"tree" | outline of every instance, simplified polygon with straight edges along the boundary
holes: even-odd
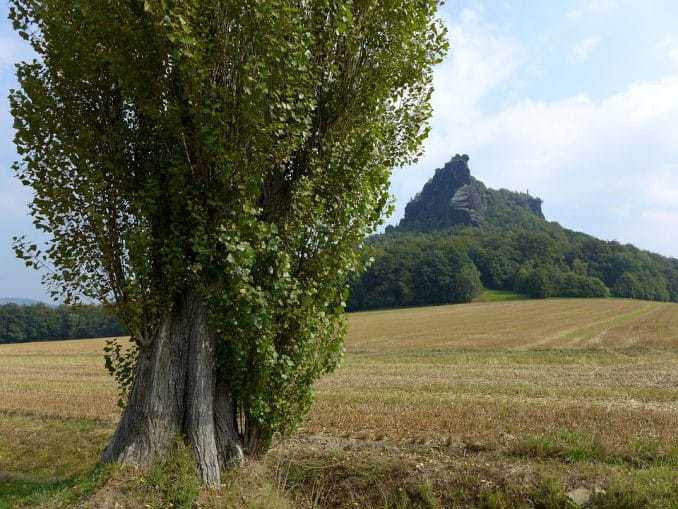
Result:
[[[625,298],[640,298],[640,296],[643,292],[642,285],[638,279],[633,273],[625,272],[619,279],[613,289],[614,296]]]
[[[10,95],[19,160],[14,167],[19,178],[35,192],[30,208],[36,227],[50,239],[43,247],[18,238],[15,250],[30,265],[46,269],[44,280],[54,294],[68,301],[93,300],[109,305],[132,334],[132,357],[108,359],[128,390],[127,404],[103,460],[147,464],[165,452],[178,434],[192,447],[204,483],[218,485],[220,468],[238,461],[242,453],[256,455],[265,451],[274,433],[290,432],[310,406],[312,382],[335,367],[340,357],[347,275],[360,267],[357,249],[388,208],[388,179],[392,168],[412,162],[419,154],[431,111],[432,69],[446,51],[444,28],[436,18],[438,0],[220,0],[132,0],[125,2],[91,2],[12,0],[10,18],[40,58],[17,65],[20,88]]]
[[[554,268],[549,266],[535,267],[530,263],[525,263],[517,272],[515,278],[514,287],[515,291],[529,296],[533,298],[542,299],[550,297],[556,294],[556,287],[558,286],[556,280],[557,272]]]
[[[670,295],[670,301],[674,302],[678,302],[678,268],[672,267],[669,272],[667,285]]]
[[[434,303],[447,303],[452,301],[454,288],[455,267],[450,266],[445,258],[444,254],[441,250],[434,249],[430,250],[421,250],[417,261],[412,264],[411,268],[413,276],[411,279],[413,288],[414,301],[410,303],[403,303],[406,305],[424,305]]]
[[[473,264],[469,264],[464,266],[456,275],[454,286],[454,293],[453,302],[462,302],[469,303],[480,294],[482,287],[480,276],[480,273]]]

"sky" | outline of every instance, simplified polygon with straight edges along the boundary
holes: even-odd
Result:
[[[388,222],[394,225],[402,216],[405,206],[437,169],[457,153],[469,154],[472,173],[490,187],[526,191],[543,199],[545,217],[566,227],[609,240],[615,240],[678,258],[678,23],[678,3],[674,0],[448,0],[440,12],[449,28],[451,47],[447,60],[436,69],[431,137],[426,141],[426,153],[415,166],[394,171],[391,190],[396,199],[396,212]],[[9,168],[14,158],[12,122],[8,110],[7,93],[15,84],[13,63],[31,54],[6,21],[8,0],[0,0],[0,295],[48,300],[38,275],[13,258],[11,236],[33,232],[27,209],[30,191],[22,187]]]

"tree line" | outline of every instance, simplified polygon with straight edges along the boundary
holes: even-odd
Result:
[[[0,306],[0,343],[15,343],[40,340],[56,340],[121,336],[126,335],[125,331],[118,321],[107,313],[101,306],[88,305],[51,307],[43,304],[29,305],[6,304]]]

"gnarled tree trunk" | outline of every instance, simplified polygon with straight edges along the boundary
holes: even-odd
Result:
[[[168,452],[177,436],[182,436],[191,447],[203,482],[209,486],[218,486],[220,481],[220,468],[228,468],[242,461],[242,449],[235,419],[235,407],[228,387],[220,383],[217,391],[215,368],[215,345],[207,324],[207,311],[199,293],[190,291],[184,294],[171,309],[153,340],[139,351],[134,382],[128,401],[114,435],[102,456],[103,461],[148,465]]]

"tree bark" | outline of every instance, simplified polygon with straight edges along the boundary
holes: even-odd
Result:
[[[242,454],[236,427],[227,425],[226,415],[234,415],[232,397],[224,383],[216,391],[215,354],[214,337],[210,334],[207,321],[207,310],[198,292],[190,291],[179,298],[167,315],[153,341],[147,346],[141,348],[138,356],[134,383],[128,401],[113,437],[101,456],[104,462],[119,462],[147,466],[168,453],[177,437],[181,436],[192,449],[201,479],[207,486],[218,487],[220,482],[220,467],[228,468],[241,462]]]
[[[203,304],[197,301],[191,308],[193,329],[189,341],[186,379],[184,430],[187,440],[193,449],[199,472],[204,483],[211,486],[218,486],[220,482],[220,473],[215,433],[214,412],[215,377],[214,339],[209,333],[207,325],[207,312]]]
[[[232,397],[230,389],[223,380],[219,380],[216,386],[214,411],[215,410],[214,418],[219,462],[222,469],[228,469],[238,465],[242,462],[244,457],[242,440],[239,435],[237,422],[236,405]]]

